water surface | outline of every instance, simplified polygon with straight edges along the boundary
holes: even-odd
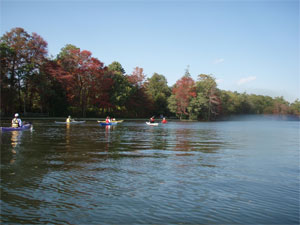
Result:
[[[1,222],[5,224],[23,223],[36,224],[175,224],[183,223],[194,224],[209,224],[232,223],[247,224],[299,224],[299,122],[291,121],[256,121],[206,122],[173,122],[155,127],[147,126],[144,121],[126,121],[116,126],[100,127],[94,120],[83,124],[66,126],[56,124],[51,120],[46,121],[34,120],[34,131],[6,132],[1,134]]]

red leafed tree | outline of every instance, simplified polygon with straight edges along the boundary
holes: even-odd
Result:
[[[129,99],[128,100],[126,105],[130,115],[129,116],[137,117],[141,117],[150,116],[150,114],[153,110],[154,104],[152,99],[150,99],[149,95],[147,95],[144,83],[145,81],[146,76],[143,72],[143,68],[136,67],[130,76],[128,76],[128,80],[132,85],[131,94]]]
[[[114,82],[113,83],[112,75],[107,71],[107,67],[106,67],[102,70],[94,71],[96,72],[92,83],[91,88],[90,94],[89,96],[91,100],[91,104],[97,108],[97,109],[101,109],[102,114],[106,111],[110,111],[110,109],[114,107],[113,106],[110,99],[110,95],[112,87]]]
[[[34,105],[35,109],[38,108],[40,112],[47,112],[53,116],[57,116],[65,114],[67,110],[67,103],[65,93],[65,88],[61,85],[68,82],[65,81],[71,76],[55,61],[53,60],[47,60],[41,67],[39,73],[34,75],[31,80],[32,84],[31,93],[37,93],[33,96],[32,100],[35,104]]]
[[[129,82],[138,87],[142,87],[144,83],[146,77],[144,73],[143,72],[143,68],[135,67],[131,75],[129,76],[128,77]]]
[[[188,111],[187,109],[189,105],[190,101],[192,97],[196,97],[195,87],[195,83],[193,79],[191,77],[188,71],[187,71],[183,77],[179,80],[176,83],[173,89],[173,96],[175,100],[176,108],[176,114],[181,116],[180,117],[184,115],[188,116]]]
[[[92,104],[96,102],[101,103],[98,98],[102,98],[105,96],[104,92],[107,88],[110,81],[109,77],[107,82],[105,81],[103,63],[97,59],[92,56],[91,52],[85,50],[81,51],[73,45],[67,45],[61,52],[58,57],[58,61],[61,66],[68,72],[69,76],[65,77],[66,81],[65,85],[68,99],[71,105],[78,109],[79,108],[82,116],[85,117],[87,108]],[[101,89],[104,87],[105,90]]]

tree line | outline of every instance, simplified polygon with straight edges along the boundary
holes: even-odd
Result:
[[[1,115],[11,115],[16,112],[29,113],[47,113],[51,116],[62,116],[71,115],[81,117],[103,117],[107,115],[126,118],[147,117],[154,115],[175,116],[182,119],[209,120],[216,120],[226,116],[244,114],[278,114],[282,115],[291,114],[300,117],[300,103],[298,99],[291,104],[282,97],[273,98],[269,96],[242,93],[220,90],[213,76],[206,74],[199,74],[196,81],[192,79],[188,69],[182,77],[172,87],[168,87],[166,76],[156,73],[147,79],[142,68],[136,66],[131,73],[127,74],[121,64],[116,61],[107,66],[97,58],[92,56],[91,52],[70,44],[65,45],[54,59],[48,56],[47,43],[41,36],[35,33],[29,34],[22,28],[14,28],[10,31],[5,33],[0,40],[0,53],[1,59],[0,66],[1,92]]]

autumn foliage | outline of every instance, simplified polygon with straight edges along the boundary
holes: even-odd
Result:
[[[197,95],[196,94],[194,87],[195,82],[194,81],[190,76],[184,75],[181,79],[177,81],[172,91],[175,97],[176,101],[177,108],[176,113],[182,116],[183,115],[188,115],[188,113],[187,109],[190,103],[190,100]]]
[[[30,113],[45,113],[51,116],[63,116],[70,115],[84,117],[97,116],[132,117],[148,117],[154,115],[176,116],[183,119],[214,120],[226,116],[236,114],[278,114],[282,115],[289,114],[300,116],[300,103],[297,99],[292,105],[281,97],[273,98],[267,96],[253,95],[221,90],[217,88],[217,83],[212,75],[202,74],[198,75],[198,80],[194,81],[187,69],[183,77],[179,79],[173,87],[168,87],[166,78],[162,75],[155,73],[148,79],[142,67],[135,67],[131,73],[127,75],[121,64],[115,61],[107,66],[88,51],[70,44],[64,46],[55,58],[48,58],[47,42],[36,33],[29,34],[22,28],[15,28],[1,36],[0,44],[1,115],[11,115],[16,112],[26,115]]]

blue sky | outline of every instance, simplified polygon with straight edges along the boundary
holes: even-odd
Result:
[[[43,37],[48,43],[49,55],[56,56],[65,44],[73,44],[83,50],[89,50],[97,58],[107,65],[114,61],[120,62],[129,75],[136,66],[142,67],[147,77],[151,77],[154,72],[164,75],[167,79],[170,86],[183,76],[188,65],[192,76],[196,80],[198,75],[202,73],[213,75],[217,80],[219,89],[275,96],[283,96],[287,100],[291,102],[300,97],[299,58],[299,0],[293,0],[255,0],[251,1],[217,0],[200,0],[186,1],[176,0],[152,1],[148,0],[114,1],[92,0],[88,1],[80,0],[51,1],[43,0],[1,0],[1,36],[15,27],[22,27],[29,33],[35,32]]]

